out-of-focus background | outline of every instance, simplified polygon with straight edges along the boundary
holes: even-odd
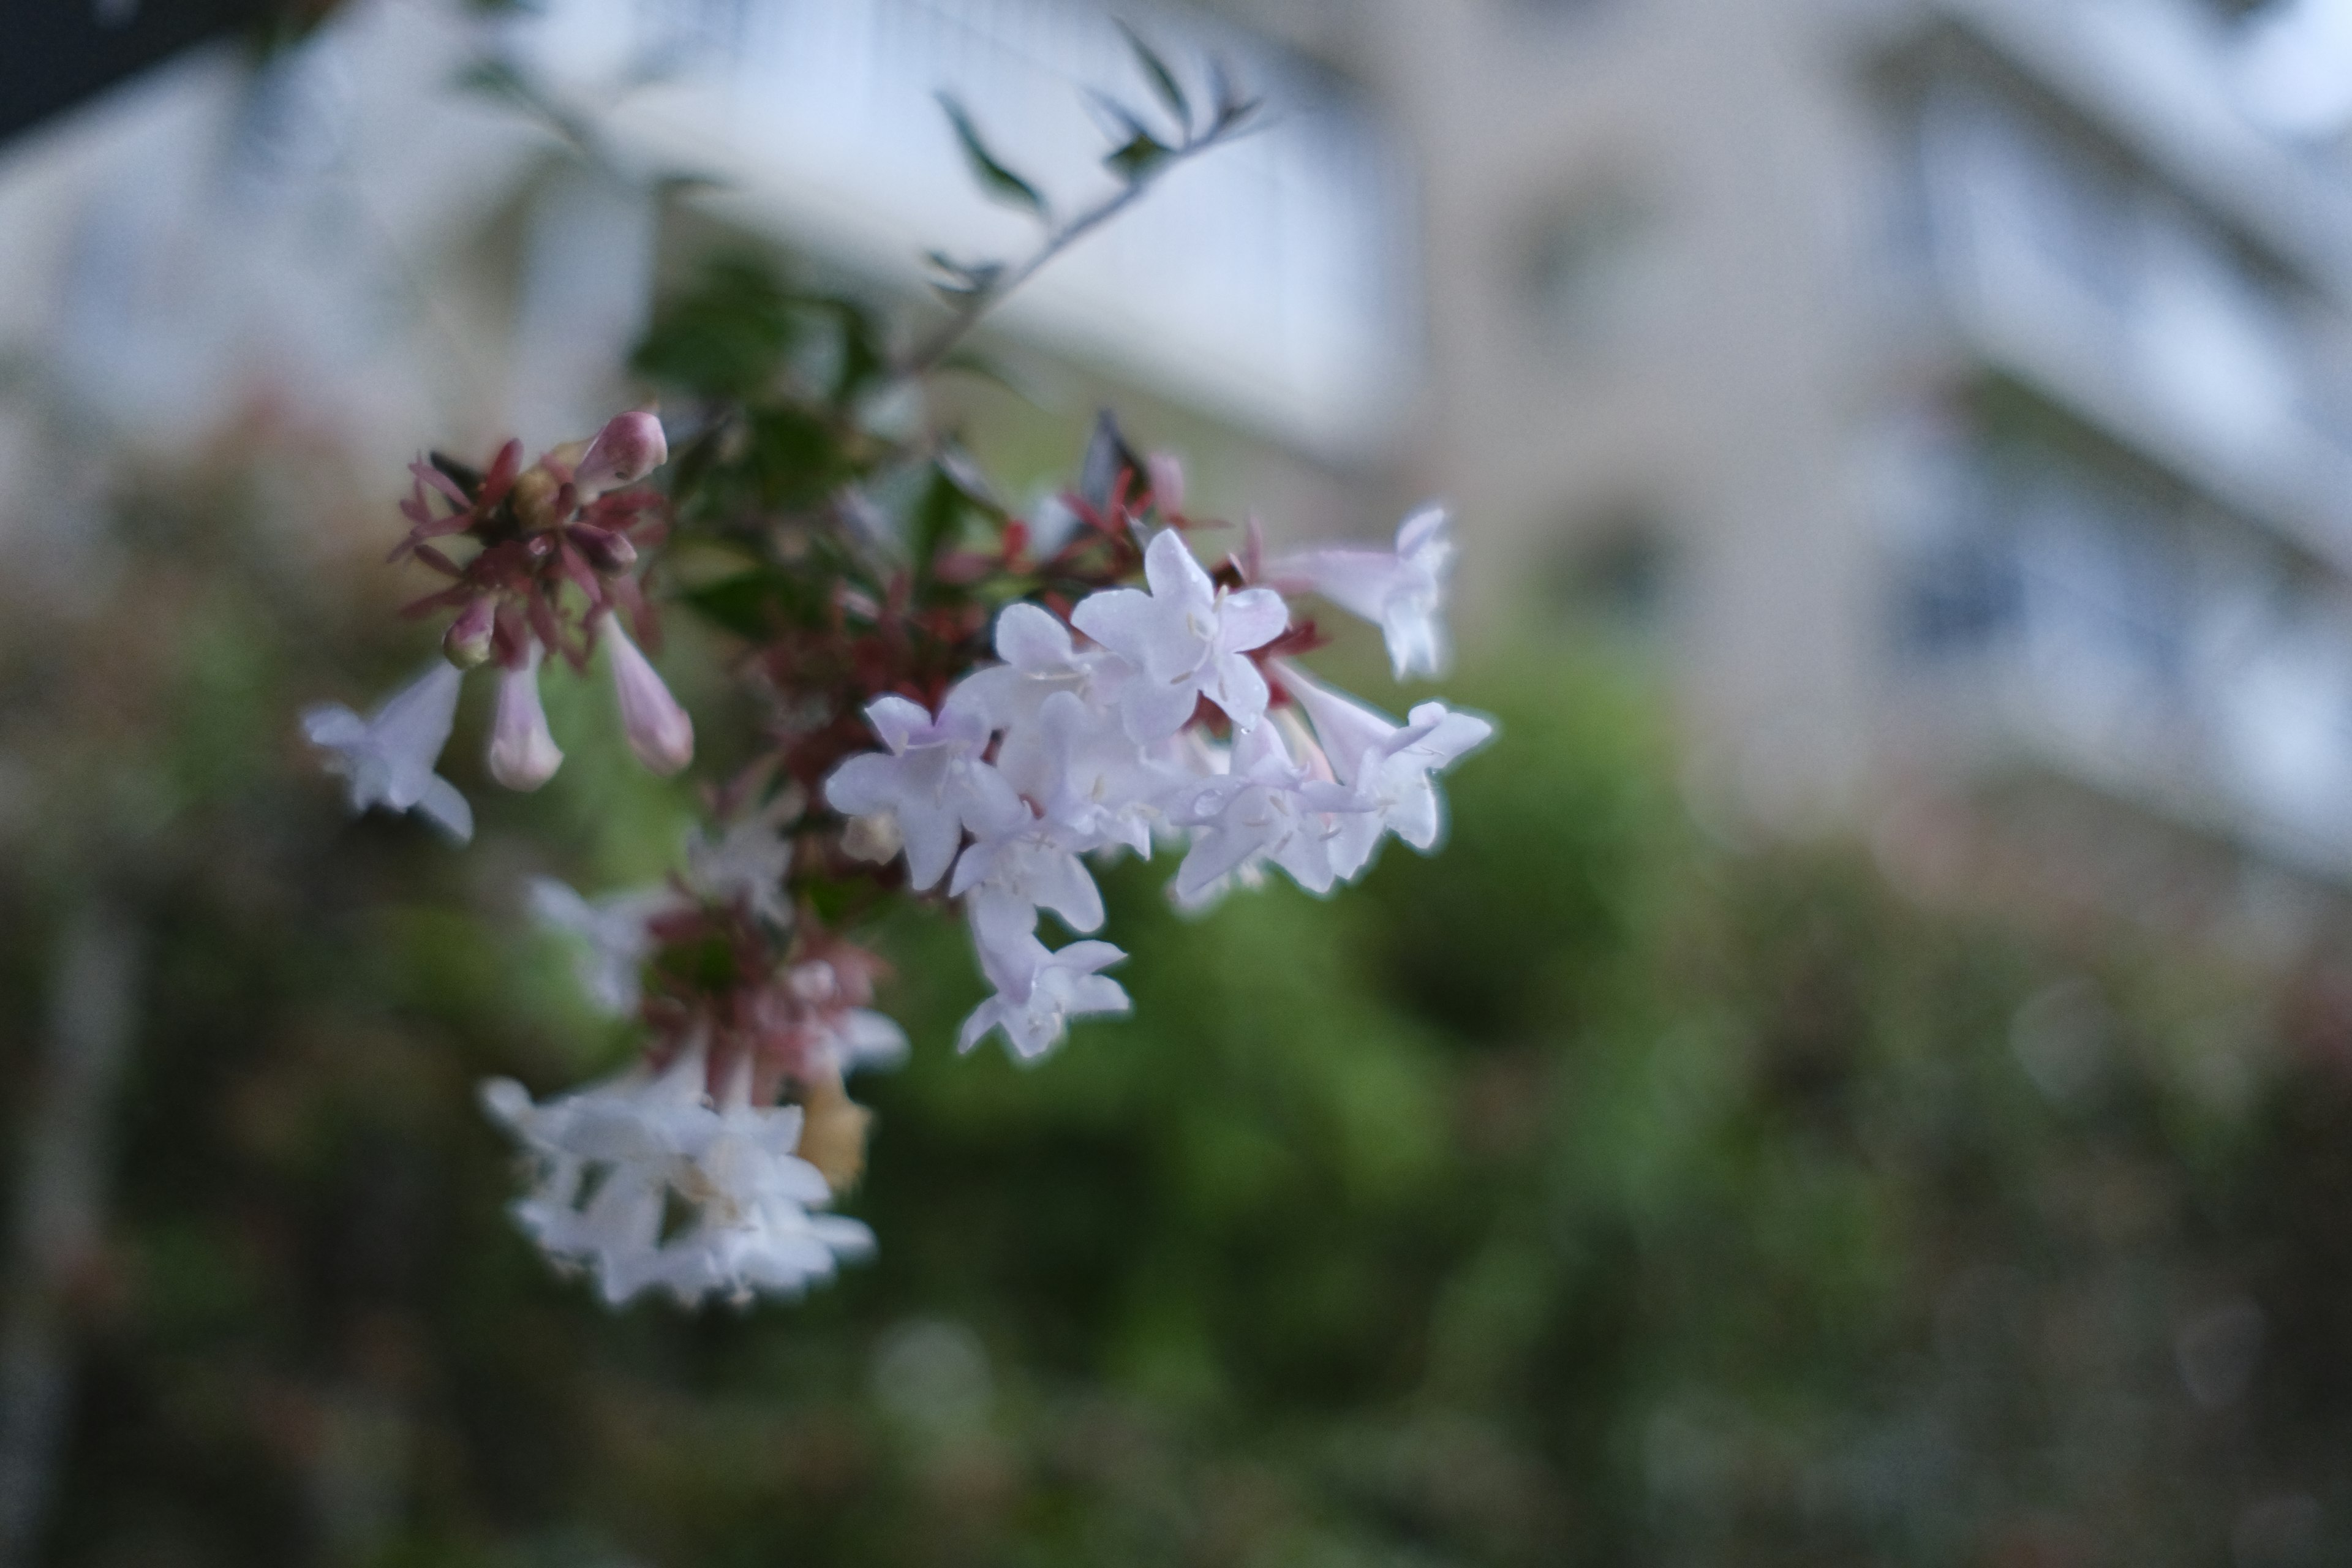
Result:
[[[0,85],[0,1564],[2326,1564],[2352,1553],[2352,6],[2340,0],[551,0],[535,6],[58,0],[10,23]],[[470,708],[448,764],[483,814],[464,854],[403,820],[347,821],[292,723],[307,700],[366,701],[427,656],[381,560],[408,457],[579,437],[639,394],[629,359],[665,300],[721,261],[861,294],[922,324],[921,252],[1017,254],[1024,221],[976,194],[931,96],[945,89],[1067,210],[1106,187],[1087,88],[1142,96],[1116,16],[1191,73],[1214,55],[1267,104],[1263,132],[1191,167],[1037,280],[979,339],[1011,386],[950,377],[942,409],[1016,497],[1066,480],[1097,405],[1188,462],[1197,512],[1259,516],[1275,539],[1382,535],[1420,498],[1448,498],[1464,543],[1455,700],[1499,716],[1505,738],[1454,779],[1452,842],[1325,905],[1277,888],[1184,923],[1134,867],[1111,887],[1138,1017],[1085,1029],[1038,1071],[947,1048],[976,984],[953,930],[913,915],[880,932],[914,1062],[860,1089],[880,1118],[861,1215],[881,1255],[805,1302],[688,1318],[656,1304],[613,1315],[548,1270],[504,1219],[510,1157],[472,1100],[484,1074],[572,1083],[625,1054],[520,912],[529,872],[614,888],[667,866],[688,797],[616,765],[602,693],[552,684],[571,765],[528,801],[487,789]],[[726,712],[719,649],[681,627],[668,663],[691,702]],[[1333,651],[1372,698],[1402,706],[1358,641]]]

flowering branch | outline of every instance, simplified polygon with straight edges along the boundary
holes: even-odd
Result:
[[[1080,240],[1135,205],[1164,173],[1251,130],[1260,103],[1237,96],[1223,68],[1212,66],[1212,108],[1198,125],[1189,99],[1166,64],[1130,29],[1126,33],[1148,80],[1181,130],[1173,143],[1159,139],[1132,110],[1100,95],[1097,102],[1123,135],[1104,162],[1122,179],[1118,189],[1049,231],[1038,247],[1017,266],[1001,262],[957,263],[936,252],[929,258],[944,277],[934,286],[954,303],[952,314],[907,352],[893,368],[898,377],[918,377],[936,368],[992,309]],[[941,103],[975,172],[991,191],[1045,218],[1047,206],[1034,185],[1008,168],[990,152],[960,104],[942,94]]]
[[[1164,144],[1119,106],[1121,193],[1066,223],[1018,270],[972,270],[959,315],[903,363],[881,353],[882,327],[855,300],[793,293],[753,271],[728,268],[662,314],[637,363],[695,407],[675,462],[660,419],[634,411],[529,463],[509,441],[478,468],[441,454],[416,464],[394,558],[437,579],[408,613],[446,619],[435,667],[366,717],[330,703],[303,720],[358,809],[415,810],[457,839],[471,834],[471,806],[437,768],[468,669],[498,670],[488,773],[509,789],[539,788],[564,762],[538,695],[542,666],[582,668],[604,647],[629,750],[657,773],[691,765],[696,727],[638,643],[658,653],[660,600],[684,607],[729,639],[759,727],[728,749],[750,760],[704,790],[708,816],[666,884],[588,898],[552,881],[531,889],[538,916],[574,938],[590,1001],[639,1027],[643,1057],[615,1078],[541,1101],[505,1080],[485,1087],[485,1106],[530,1155],[535,1175],[516,1218],[551,1259],[592,1274],[609,1302],[660,1291],[684,1303],[795,1293],[874,1245],[864,1226],[828,1212],[863,1173],[867,1120],[846,1080],[904,1058],[908,1040],[873,1004],[887,965],[851,932],[892,900],[920,900],[961,913],[990,993],[958,1031],[960,1051],[997,1034],[1024,1060],[1053,1051],[1075,1021],[1129,1011],[1094,868],[1126,856],[1179,855],[1170,896],[1194,910],[1277,869],[1318,894],[1361,876],[1388,836],[1433,849],[1443,816],[1433,777],[1491,737],[1489,722],[1426,700],[1399,722],[1322,684],[1295,661],[1321,640],[1286,595],[1310,593],[1380,626],[1400,673],[1438,670],[1451,534],[1440,510],[1408,518],[1393,549],[1327,548],[1262,563],[1257,547],[1204,563],[1188,538],[1221,524],[1186,515],[1181,465],[1136,454],[1104,415],[1070,490],[1017,516],[952,441],[891,436],[861,419],[878,384],[930,369],[988,304],[1138,198],[1160,170],[1234,135],[1252,110],[1222,83],[1199,124],[1174,76],[1138,40],[1139,60],[1184,134]],[[950,112],[982,180],[1044,216],[1045,200]],[[700,565],[690,585],[668,571],[681,544]]]

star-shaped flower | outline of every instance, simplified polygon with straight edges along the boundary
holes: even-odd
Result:
[[[1331,547],[1280,558],[1267,565],[1265,575],[1274,583],[1294,584],[1316,594],[1381,627],[1399,680],[1410,674],[1434,676],[1442,671],[1448,658],[1442,607],[1454,552],[1448,515],[1443,508],[1429,507],[1407,518],[1398,531],[1393,551]]]
[[[1182,792],[1171,805],[1171,819],[1197,830],[1172,887],[1178,904],[1193,908],[1207,900],[1228,877],[1262,859],[1274,862],[1310,892],[1326,893],[1336,881],[1328,847],[1334,826],[1309,791],[1323,784],[1317,774],[1295,760],[1274,722],[1241,733],[1234,740],[1228,772]]]
[[[853,756],[840,764],[824,786],[827,803],[846,816],[866,816],[887,811],[895,817],[903,839],[910,885],[919,891],[936,885],[953,861],[966,828],[980,836],[1011,828],[1025,816],[1019,796],[995,768],[982,759],[991,735],[986,722],[971,713],[946,709],[935,722],[920,705],[898,696],[883,696],[867,707],[867,720],[888,750]]]
[[[1007,957],[1024,983],[1016,994],[1008,987],[982,1004],[966,1020],[959,1035],[959,1051],[969,1052],[992,1029],[1002,1027],[1017,1057],[1027,1061],[1043,1056],[1066,1035],[1068,1020],[1078,1016],[1125,1015],[1132,1003],[1119,984],[1097,972],[1127,956],[1118,946],[1100,941],[1080,941],[1050,952],[1032,935]]]
[[[1255,725],[1265,710],[1269,689],[1247,652],[1275,640],[1287,626],[1288,611],[1279,595],[1265,587],[1221,594],[1173,530],[1160,533],[1146,549],[1145,572],[1150,592],[1117,588],[1094,594],[1076,606],[1071,619],[1077,628],[1125,659],[1138,672],[1120,689],[1122,715],[1129,737],[1145,745],[1167,738],[1183,727],[1202,695],[1221,708],[1240,730]]]
[[[380,805],[394,811],[416,811],[461,843],[470,839],[473,822],[469,805],[453,784],[435,774],[434,766],[451,731],[463,678],[460,670],[437,658],[431,668],[365,720],[341,704],[320,704],[305,710],[301,720],[309,742],[329,752],[327,767],[348,781],[351,809],[357,814]]]
[[[836,1259],[870,1251],[872,1236],[862,1224],[811,1211],[831,1200],[824,1173],[794,1153],[803,1131],[800,1109],[752,1106],[743,1089],[747,1073],[717,1100],[706,1091],[706,1050],[697,1043],[656,1073],[642,1068],[537,1105],[509,1079],[484,1085],[484,1106],[540,1159],[539,1185],[514,1207],[518,1222],[551,1257],[592,1268],[608,1302],[617,1305],[648,1289],[661,1288],[688,1306],[713,1294],[744,1301],[757,1291],[790,1295],[834,1273]],[[682,1229],[670,1223],[673,1206],[689,1215]]]
[[[1335,831],[1330,846],[1333,868],[1339,878],[1352,878],[1369,860],[1384,831],[1425,852],[1435,847],[1443,829],[1443,805],[1431,773],[1443,770],[1492,739],[1496,727],[1486,719],[1454,711],[1438,700],[1415,705],[1404,725],[1314,681],[1286,662],[1279,670],[1285,684],[1310,717],[1339,783],[1307,791],[1314,804],[1331,810]]]

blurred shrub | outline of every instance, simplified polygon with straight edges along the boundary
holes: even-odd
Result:
[[[297,557],[235,465],[129,494],[103,581],[70,604],[24,609],[6,653],[7,853],[0,862],[0,981],[10,1017],[42,1017],[58,931],[93,896],[121,909],[140,937],[136,1049],[114,1114],[104,1250],[74,1286],[73,1397],[50,1559],[61,1564],[164,1563],[2242,1563],[2340,1561],[2352,1534],[2346,1191],[2352,1001],[2314,975],[2273,1004],[2248,981],[2115,931],[2037,935],[1906,907],[1843,852],[1727,853],[1691,833],[1646,693],[1578,660],[1512,661],[1463,685],[1504,721],[1504,740],[1455,775],[1453,840],[1434,861],[1392,855],[1357,898],[1323,906],[1278,886],[1183,922],[1139,875],[1115,877],[1139,1020],[1086,1028],[1038,1071],[946,1047],[977,986],[954,932],[919,916],[883,934],[916,1060],[867,1087],[886,1148],[855,1207],[883,1237],[880,1258],[800,1307],[690,1320],[654,1305],[610,1316],[507,1228],[508,1157],[471,1097],[483,1074],[572,1080],[614,1048],[570,997],[562,957],[520,929],[513,883],[536,867],[605,883],[657,870],[675,798],[584,739],[538,813],[485,802],[483,837],[458,856],[400,821],[352,822],[291,737],[302,700],[380,688],[424,647],[376,644],[329,559]],[[7,1082],[38,1083],[40,1030],[8,1036]],[[566,739],[609,721],[587,690],[556,713]]]

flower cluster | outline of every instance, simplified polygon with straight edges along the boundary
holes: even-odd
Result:
[[[827,804],[858,822],[862,837],[901,845],[908,886],[960,900],[992,994],[964,1023],[961,1049],[1000,1029],[1018,1057],[1037,1058],[1061,1040],[1071,1017],[1125,1012],[1129,998],[1102,970],[1125,955],[1108,942],[1088,939],[1049,949],[1039,935],[1042,913],[1080,936],[1101,930],[1105,907],[1085,858],[1182,846],[1171,892],[1181,906],[1200,908],[1272,865],[1317,894],[1360,874],[1389,833],[1423,850],[1436,843],[1442,818],[1432,776],[1489,738],[1488,721],[1428,701],[1400,725],[1271,654],[1291,628],[1288,606],[1275,588],[1220,583],[1198,563],[1177,530],[1153,536],[1143,556],[1144,588],[1106,588],[1076,603],[1066,621],[1034,603],[1009,605],[994,623],[996,662],[951,686],[935,714],[898,695],[877,698],[866,714],[883,748],[845,760],[824,785]],[[1442,512],[1409,520],[1393,553],[1338,550],[1297,557],[1286,568],[1302,584],[1341,584],[1350,605],[1372,607],[1400,667],[1436,657],[1438,600],[1448,548]]]
[[[540,668],[549,651],[583,669],[600,640],[605,641],[627,744],[645,765],[664,775],[683,770],[694,753],[692,721],[621,624],[625,616],[651,642],[658,625],[636,579],[640,545],[651,549],[666,536],[663,497],[631,486],[667,460],[666,437],[656,416],[639,412],[617,416],[589,442],[567,444],[521,468],[520,443],[508,441],[486,469],[477,471],[441,454],[412,465],[414,491],[400,510],[412,525],[391,559],[413,559],[452,582],[405,608],[411,617],[454,611],[442,638],[445,658],[365,719],[342,704],[319,704],[302,716],[306,733],[349,784],[352,808],[417,812],[462,843],[473,833],[471,805],[435,768],[452,730],[465,671],[494,662],[499,672],[487,769],[504,787],[530,792],[548,782],[562,762],[540,696]],[[449,552],[470,546],[462,563]]]
[[[995,505],[969,459],[950,448],[886,456],[809,510],[776,517],[760,494],[728,491],[724,419],[694,439],[703,487],[632,488],[666,462],[668,441],[652,415],[630,414],[524,469],[512,442],[479,472],[440,457],[420,464],[397,551],[447,580],[410,612],[448,614],[442,661],[367,718],[333,704],[309,710],[304,725],[360,808],[413,809],[462,840],[472,827],[466,798],[436,772],[468,668],[499,667],[487,771],[509,787],[536,788],[561,761],[537,692],[548,655],[577,668],[607,641],[625,733],[641,761],[666,773],[690,760],[692,723],[621,626],[653,626],[647,582],[675,534],[749,561],[747,571],[698,590],[663,585],[743,644],[736,664],[769,717],[751,763],[706,794],[711,826],[693,833],[666,883],[590,899],[548,878],[527,889],[537,918],[572,942],[588,1001],[640,1029],[640,1064],[594,1085],[537,1102],[511,1080],[486,1087],[485,1105],[524,1149],[533,1173],[516,1218],[551,1259],[591,1273],[614,1304],[653,1291],[687,1302],[796,1292],[872,1246],[865,1228],[824,1211],[862,1175],[870,1119],[845,1089],[852,1074],[903,1059],[907,1037],[871,1004],[884,962],[844,933],[882,900],[912,895],[961,910],[991,992],[961,1027],[960,1050],[998,1031],[1021,1060],[1050,1052],[1075,1020],[1128,1011],[1094,868],[1110,858],[1174,853],[1173,900],[1196,910],[1274,868],[1317,894],[1361,875],[1389,835],[1427,851],[1443,826],[1434,775],[1490,738],[1488,721],[1427,700],[1399,722],[1319,681],[1297,663],[1320,638],[1289,598],[1311,594],[1378,625],[1399,675],[1435,673],[1444,660],[1443,596],[1453,547],[1442,510],[1408,518],[1391,548],[1331,548],[1265,559],[1255,539],[1212,568],[1194,555],[1177,462],[1133,455],[1106,416],[1073,489],[1017,518]],[[914,494],[910,519],[887,517],[874,493]]]

